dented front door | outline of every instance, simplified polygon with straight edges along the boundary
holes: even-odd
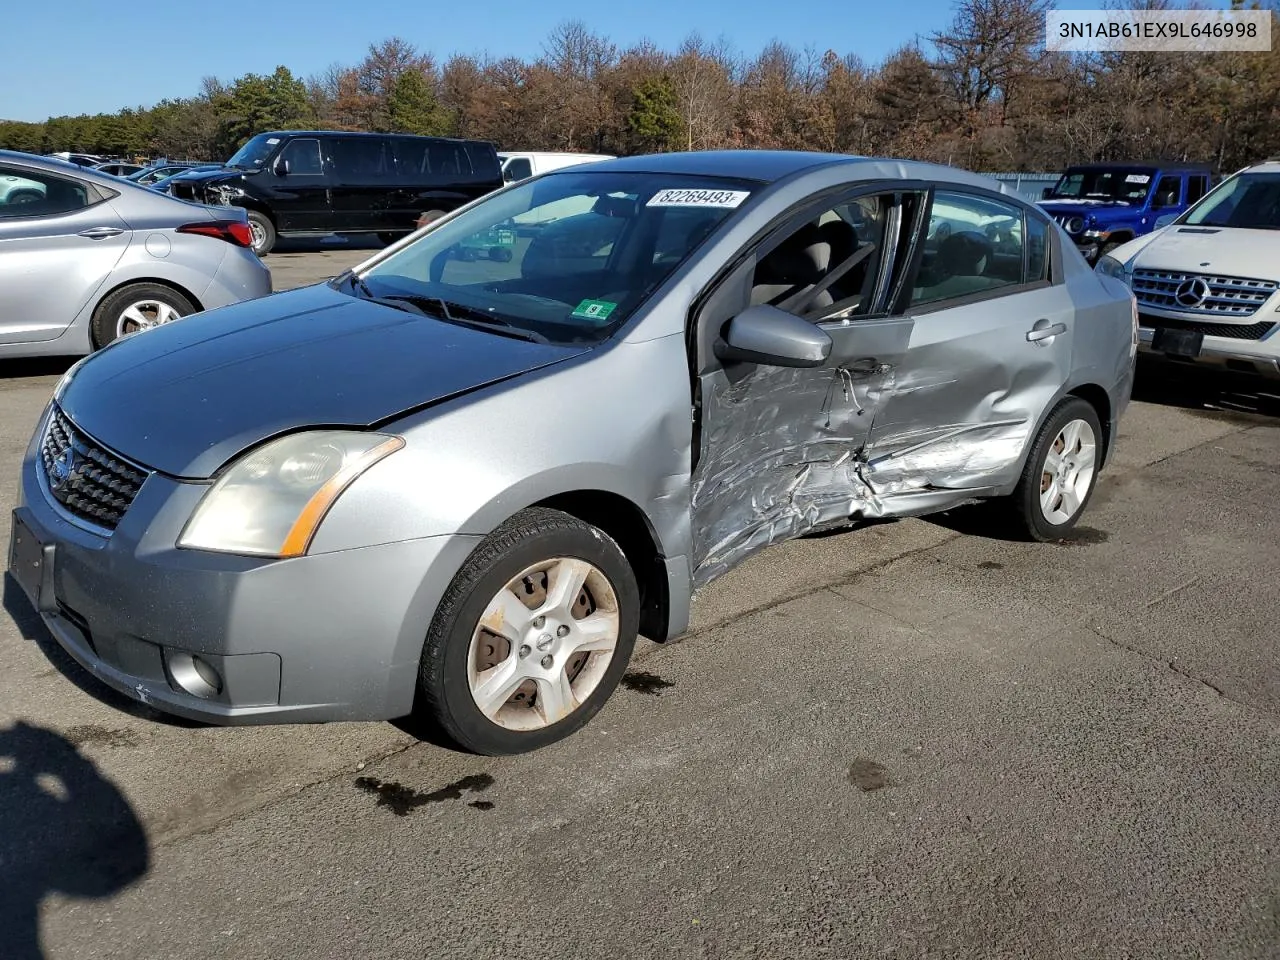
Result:
[[[824,367],[801,369],[735,362],[701,375],[701,453],[692,483],[694,581],[701,586],[767,545],[858,514],[866,503],[867,488],[859,472],[859,454],[868,436],[886,384],[891,383],[907,350],[913,322],[907,317],[819,322],[832,339],[832,351]]]

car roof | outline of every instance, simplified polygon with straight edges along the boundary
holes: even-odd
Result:
[[[914,179],[980,186],[998,193],[1006,192],[996,180],[958,168],[918,161],[801,151],[723,150],[644,155],[603,161],[589,165],[592,173],[623,172],[716,176],[771,184],[803,173],[837,165],[849,167],[849,180],[857,180],[863,166],[868,179],[890,176],[899,179]],[[892,167],[892,172],[886,175],[886,167]]]
[[[404,133],[384,133],[330,130],[273,130],[261,132],[260,136],[319,137],[329,137],[333,136],[363,138],[376,138],[397,137],[415,139],[421,139],[462,143],[489,143],[487,141],[464,138],[437,136],[427,136]]]
[[[14,151],[0,150],[0,162],[22,165],[32,169],[65,176],[71,175],[100,184],[105,187],[118,190],[120,184],[125,181],[91,168],[72,164],[59,158],[42,156]]]
[[[1143,162],[1131,161],[1112,163],[1097,163],[1071,164],[1065,169],[1080,170],[1105,169],[1110,170],[1137,170],[1154,168],[1167,172],[1178,172],[1185,171],[1204,172],[1211,169],[1210,164],[1204,163],[1176,162],[1153,160]]]

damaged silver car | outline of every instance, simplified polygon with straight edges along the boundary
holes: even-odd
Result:
[[[63,648],[106,683],[161,710],[220,724],[424,717],[471,751],[508,754],[549,744],[587,723],[619,683],[638,633],[662,641],[686,630],[694,591],[772,543],[857,520],[925,514],[977,499],[1001,498],[1032,539],[1061,538],[1078,520],[1113,449],[1132,383],[1137,331],[1134,301],[1122,282],[1094,274],[1048,218],[983,178],[941,166],[808,154],[726,151],[617,159],[532,178],[472,203],[327,283],[206,313],[115,343],[68,372],[26,453],[9,567]]]

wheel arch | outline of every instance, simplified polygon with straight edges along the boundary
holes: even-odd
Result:
[[[198,297],[183,285],[170,279],[150,276],[138,276],[121,281],[98,295],[91,316],[96,316],[97,311],[108,298],[118,292],[131,286],[150,284],[166,287],[181,295],[192,303],[198,311],[203,311],[204,307]]]
[[[1062,399],[1075,396],[1090,404],[1097,414],[1102,430],[1100,441],[1102,445],[1102,455],[1099,461],[1099,469],[1105,467],[1110,456],[1113,411],[1110,396],[1104,388],[1095,383],[1085,383],[1071,389],[1065,393]]]
[[[618,543],[635,574],[640,593],[640,634],[659,642],[666,640],[670,611],[670,599],[665,565],[656,534],[643,510],[625,496],[608,491],[586,489],[557,494],[529,506],[559,510],[602,530]]]

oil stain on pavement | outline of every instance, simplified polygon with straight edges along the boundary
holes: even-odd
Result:
[[[363,776],[355,780],[356,787],[377,797],[377,806],[389,808],[396,816],[405,816],[422,805],[460,799],[466,791],[477,793],[488,789],[495,781],[489,774],[476,774],[465,777],[434,791],[429,792],[419,791],[397,782],[379,780],[373,777]],[[468,805],[483,810],[492,809],[493,803],[486,801],[473,801]]]
[[[889,769],[879,762],[864,758],[858,758],[853,761],[849,769],[848,778],[850,782],[864,792],[871,792],[895,785],[891,778]]]
[[[624,675],[620,682],[626,689],[652,696],[660,696],[662,690],[674,686],[674,682],[666,680],[655,674],[642,671],[631,671]]]

